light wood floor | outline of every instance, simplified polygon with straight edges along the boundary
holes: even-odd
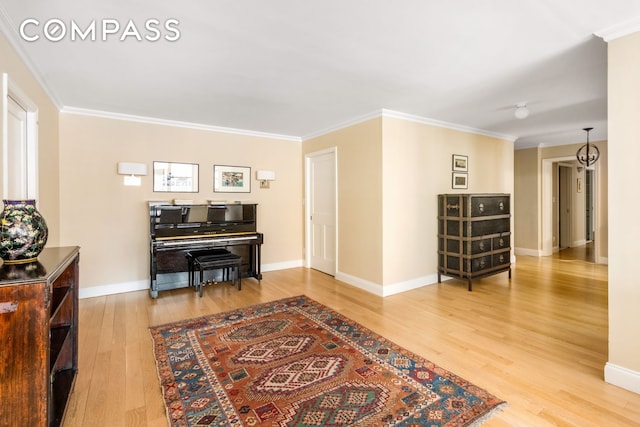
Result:
[[[510,282],[505,273],[474,282],[474,292],[468,292],[464,282],[450,281],[383,298],[362,291],[316,271],[300,268],[265,273],[261,285],[251,279],[243,280],[242,292],[226,284],[207,287],[203,299],[186,289],[162,293],[155,301],[145,291],[80,300],[79,374],[63,426],[167,426],[166,418],[153,357],[149,326],[301,294],[327,305],[408,349],[492,392],[509,403],[509,407],[486,422],[484,426],[640,426],[640,396],[604,382],[603,368],[607,360],[607,267],[560,255],[540,258],[519,256]]]

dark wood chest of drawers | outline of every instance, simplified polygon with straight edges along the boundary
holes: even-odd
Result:
[[[468,290],[472,290],[472,279],[507,271],[511,278],[511,264],[510,260],[511,244],[510,219],[510,194],[443,194],[438,196],[438,280],[440,284],[442,275],[468,280]]]

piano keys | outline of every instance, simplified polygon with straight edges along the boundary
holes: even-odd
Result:
[[[188,286],[188,268],[186,253],[193,250],[223,248],[242,257],[241,277],[253,277],[261,281],[261,246],[263,242],[263,234],[257,232],[257,204],[212,204],[210,205],[153,205],[149,207],[150,227],[150,294],[155,299],[160,291]]]

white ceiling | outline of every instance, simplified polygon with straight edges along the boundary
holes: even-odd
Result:
[[[179,2],[164,0],[0,0],[0,27],[63,111],[93,110],[305,138],[338,125],[383,109],[517,138],[516,146],[581,142],[586,138],[582,128],[592,126],[591,140],[607,139],[606,42],[596,35],[640,17],[639,0],[394,0],[187,0]],[[46,39],[44,26],[53,19],[60,19],[69,32],[57,43]],[[96,40],[69,40],[72,21],[85,31],[93,20],[97,22]],[[112,18],[121,25],[120,31],[103,41],[100,26]],[[179,39],[172,42],[161,37],[175,35],[161,27],[169,18],[178,20]],[[144,28],[151,17],[160,20],[161,40],[147,41],[154,34]],[[515,103],[527,102],[532,114],[525,120],[514,119]],[[37,19],[40,25],[26,24],[25,36],[39,36],[38,41],[26,42],[18,30],[25,19]],[[137,41],[133,33],[120,40],[130,19],[144,40]]]

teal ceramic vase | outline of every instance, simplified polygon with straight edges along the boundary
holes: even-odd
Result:
[[[0,216],[0,256],[5,264],[14,264],[34,262],[46,244],[48,236],[48,229],[45,220],[36,208],[36,200],[3,200],[4,208]]]

